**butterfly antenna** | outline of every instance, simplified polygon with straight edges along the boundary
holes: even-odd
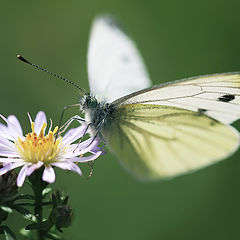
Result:
[[[85,94],[87,94],[87,92],[83,89],[73,82],[65,78],[58,75],[43,68],[35,64],[30,62],[26,59],[20,55],[17,55],[17,58],[23,62],[28,64],[51,75],[52,75],[57,78],[62,80],[72,85],[81,91]]]

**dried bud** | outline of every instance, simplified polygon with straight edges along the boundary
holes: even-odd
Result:
[[[69,226],[72,220],[72,209],[67,205],[59,205],[52,210],[50,218],[51,218],[51,221],[55,224],[58,229],[65,228]]]
[[[65,228],[69,226],[72,220],[72,217],[73,215],[71,207],[68,204],[67,206],[68,201],[68,197],[64,197],[62,193],[60,193],[60,191],[56,190],[52,195],[52,202],[53,208],[50,215],[50,221],[56,226],[59,231],[61,231],[61,228]]]
[[[15,171],[13,170],[12,170],[1,176],[0,177],[0,204],[1,204],[5,203],[13,198],[17,193],[18,189],[16,183],[17,175]]]
[[[1,222],[7,219],[9,212],[11,212],[12,211],[9,205],[13,199],[16,194],[17,194],[18,190],[16,183],[17,175],[15,171],[13,170],[5,174],[0,176],[0,205],[2,205],[1,209],[0,210],[0,225],[1,223]],[[0,164],[0,168],[2,167]]]

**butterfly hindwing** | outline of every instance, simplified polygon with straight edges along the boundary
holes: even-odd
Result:
[[[110,148],[118,157],[126,168],[138,178],[145,180],[149,180],[161,178],[168,178],[196,170],[216,162],[226,157],[235,151],[239,144],[239,133],[233,128],[208,117],[201,113],[173,107],[148,104],[130,104],[119,107],[114,114],[112,122],[108,125],[103,134]]]

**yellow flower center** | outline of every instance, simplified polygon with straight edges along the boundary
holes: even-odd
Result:
[[[49,131],[49,132],[45,137],[44,135],[44,131],[47,125],[48,124],[44,123],[38,136],[34,131],[34,122],[32,122],[31,126],[32,132],[27,134],[25,139],[23,142],[19,137],[17,142],[15,142],[16,147],[19,153],[24,161],[35,164],[41,161],[46,165],[50,165],[52,163],[57,161],[57,156],[59,153],[61,149],[60,147],[62,142],[61,139],[62,138],[55,140],[54,134],[57,132],[58,128],[57,126],[53,131]]]

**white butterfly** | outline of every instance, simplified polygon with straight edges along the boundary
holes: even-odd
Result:
[[[111,150],[129,171],[137,177],[144,180],[148,180],[171,177],[201,168],[225,158],[232,154],[239,147],[239,132],[227,125],[240,118],[240,73],[228,73],[203,76],[150,87],[151,83],[142,59],[132,40],[127,37],[116,24],[113,19],[107,16],[103,16],[96,19],[93,25],[90,40],[88,56],[88,71],[91,94],[86,94],[80,101],[81,109],[84,113],[93,135],[97,135],[103,138]]]

